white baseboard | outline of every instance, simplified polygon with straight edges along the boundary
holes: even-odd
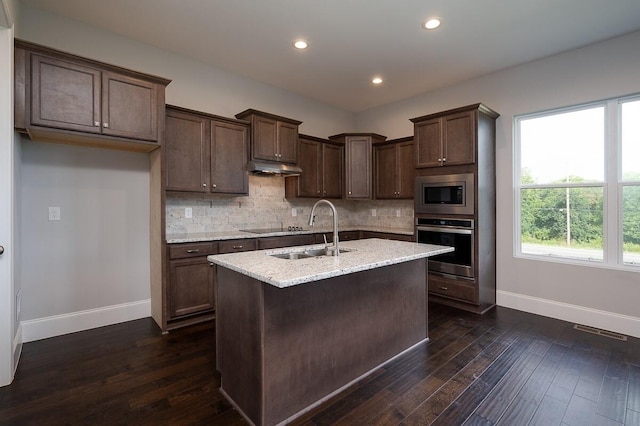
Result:
[[[20,323],[17,330],[15,337],[14,335],[13,348],[13,369],[14,375],[18,366],[19,360],[21,355],[23,342],[22,329],[22,324]]]
[[[504,291],[497,291],[497,305],[544,316],[558,319],[579,324],[586,325],[635,337],[640,339],[640,318],[560,302]]]
[[[23,341],[24,343],[104,326],[147,317],[151,316],[151,304],[150,299],[146,300],[110,306],[31,320],[21,322]]]

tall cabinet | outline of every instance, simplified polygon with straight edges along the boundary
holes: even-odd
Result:
[[[474,180],[474,208],[472,214],[424,214],[416,213],[416,218],[435,219],[473,219],[473,278],[434,272],[429,272],[428,280],[430,300],[482,314],[496,304],[496,225],[495,154],[495,124],[499,114],[482,104],[474,104],[463,107],[418,117],[411,119],[414,124],[414,151],[416,176],[439,176],[471,173]]]
[[[351,200],[365,200],[373,198],[373,186],[372,182],[373,172],[373,144],[383,142],[387,139],[385,136],[372,133],[344,133],[328,137],[331,140],[340,143],[344,145],[345,168],[345,184],[344,199]]]

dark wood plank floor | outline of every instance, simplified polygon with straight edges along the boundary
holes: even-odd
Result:
[[[631,338],[625,342],[573,330],[573,324],[502,308],[480,316],[433,304],[430,308],[430,341],[395,360],[355,385],[299,418],[294,424],[308,426],[331,425],[640,425],[640,340]],[[163,425],[200,424],[230,425],[247,424],[218,391],[220,379],[215,370],[214,328],[212,323],[197,325],[162,336],[150,318],[25,344],[14,383],[0,389],[0,425],[109,424]]]

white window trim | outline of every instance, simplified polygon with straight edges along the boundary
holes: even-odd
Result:
[[[640,100],[640,94],[619,97],[577,105],[552,109],[533,113],[513,116],[513,192],[514,208],[513,251],[514,257],[518,258],[600,268],[640,272],[640,265],[624,264],[622,239],[623,229],[622,191],[625,186],[640,186],[640,182],[630,181],[622,181],[622,158],[621,154],[622,146],[621,130],[622,122],[622,103]],[[521,184],[521,161],[520,122],[524,119],[537,118],[593,108],[603,105],[605,114],[604,175],[604,182],[594,182],[555,184]],[[571,258],[548,254],[522,253],[521,226],[521,189],[538,188],[576,188],[579,187],[603,187],[603,260]]]

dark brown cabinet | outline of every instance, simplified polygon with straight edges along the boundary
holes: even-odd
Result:
[[[429,262],[439,261],[449,263],[450,269],[431,270],[428,276],[429,300],[482,314],[496,305],[496,199],[495,168],[495,124],[499,114],[482,104],[474,104],[455,109],[411,119],[414,124],[414,136],[416,159],[416,176],[434,176],[466,174],[473,176],[472,185],[466,185],[466,191],[472,191],[473,209],[460,214],[445,212],[438,214],[416,213],[416,219],[459,219],[472,220],[470,238],[457,244],[451,240],[457,251],[469,251],[467,260],[445,260],[433,258]],[[468,267],[467,271],[456,276],[456,266]],[[417,230],[417,240],[421,241],[420,230]]]
[[[70,143],[83,143],[115,148],[148,151],[157,148],[164,107],[164,88],[169,81],[104,64],[22,41],[16,40],[15,70],[16,78],[16,128],[26,131],[34,138]],[[117,141],[133,141],[136,145],[118,145]]]
[[[382,142],[387,138],[385,136],[369,133],[354,133],[350,134],[340,134],[329,137],[330,140],[344,144],[345,170],[345,184],[344,199],[372,199],[373,154],[372,149],[373,143]]]
[[[415,169],[413,159],[413,137],[409,137],[386,142],[382,144],[378,144],[374,146],[374,190],[376,199],[412,199],[414,196],[414,183]]]
[[[414,123],[415,143],[415,164],[416,168],[449,166],[471,164],[476,163],[476,146],[477,108],[467,110],[453,110],[412,119]]]
[[[218,253],[222,254],[225,253],[241,252],[248,251],[257,250],[257,243],[255,238],[248,238],[246,239],[242,239],[226,240],[218,242]]]
[[[251,124],[251,160],[260,160],[272,162],[296,164],[298,160],[297,146],[298,136],[298,127],[302,122],[295,120],[252,109],[249,109],[235,115],[239,119],[248,120]]]
[[[248,127],[246,123],[168,105],[166,117],[165,160],[166,190],[184,192],[239,194],[248,194],[248,174],[246,167],[248,152]]]
[[[214,280],[214,269],[207,260],[207,255],[216,254],[216,242],[201,243],[170,244],[168,248],[169,254],[169,271],[167,285],[167,295],[168,323],[189,316],[193,316],[197,314],[200,320],[210,319],[215,309]],[[210,314],[203,318],[202,314]]]
[[[416,240],[413,235],[398,234],[381,232],[373,231],[361,231],[361,238],[363,239],[372,238],[376,238],[392,240],[412,242]]]
[[[343,180],[344,149],[342,145],[332,143],[326,140],[305,135],[301,135],[298,142],[299,166],[303,173],[299,176],[286,178],[285,194],[287,198],[303,197],[312,198],[342,198]]]
[[[258,250],[266,249],[270,249],[286,247],[298,246],[307,245],[311,245],[315,243],[315,239],[313,234],[304,234],[300,235],[292,235],[268,237],[258,238]]]

